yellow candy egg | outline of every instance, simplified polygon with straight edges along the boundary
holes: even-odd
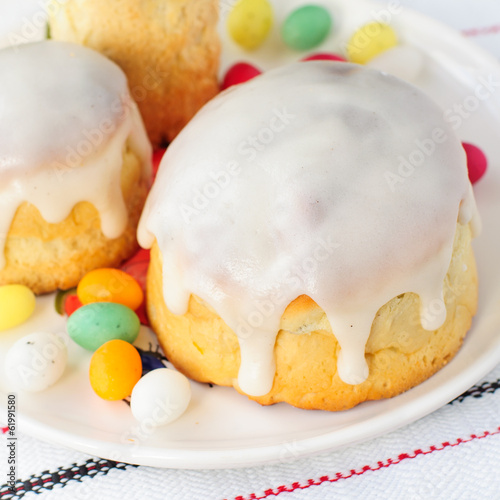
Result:
[[[135,311],[141,304],[144,297],[142,289],[136,280],[128,274],[118,269],[103,268],[91,271],[85,275],[78,285],[77,290],[77,294],[80,301],[84,305],[96,302],[112,302],[122,304]]]
[[[29,288],[23,285],[10,285],[0,286],[0,331],[15,327],[23,323],[29,319],[35,310],[35,295]]]
[[[90,384],[97,395],[106,400],[113,401],[122,399],[130,396],[135,385],[140,379],[142,372],[142,363],[139,353],[136,348],[126,341],[120,340],[111,340],[104,344],[95,351],[91,359],[89,371]]]
[[[239,0],[230,13],[227,20],[227,28],[232,39],[243,48],[249,50],[253,50],[259,47],[265,40],[268,35],[273,23],[273,13],[272,8],[268,0]]]
[[[389,49],[398,45],[398,39],[396,34],[392,27],[386,24],[374,22],[365,25],[357,31],[354,34],[349,41],[347,47],[347,54],[350,61],[360,64],[365,64],[376,56]]]

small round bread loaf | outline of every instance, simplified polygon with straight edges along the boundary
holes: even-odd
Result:
[[[145,0],[115,0],[109,3],[98,0],[68,0],[61,3],[54,2],[54,7],[50,11],[50,32],[53,39],[80,43],[101,52],[119,65],[127,75],[132,95],[138,105],[150,139],[155,147],[167,141],[171,141],[193,116],[197,110],[218,92],[217,75],[220,49],[217,32],[218,0],[177,0],[171,1]]]
[[[264,405],[282,401],[306,409],[343,410],[367,400],[392,397],[430,377],[456,354],[476,312],[477,278],[471,240],[480,227],[462,145],[436,105],[422,91],[387,74],[346,63],[308,62],[275,69],[220,95],[201,110],[170,147],[164,157],[139,225],[139,243],[153,248],[148,280],[148,312],[153,326],[170,361],[185,374],[199,381],[230,385]]]
[[[138,111],[129,94],[125,76],[118,66],[96,52],[74,44],[48,41],[0,50],[0,68],[6,69],[0,85],[0,99],[3,103],[3,118],[0,124],[0,284],[18,283],[27,285],[36,293],[45,293],[59,288],[66,289],[76,285],[84,274],[93,268],[119,265],[137,249],[136,228],[149,189],[151,170],[151,149]]]

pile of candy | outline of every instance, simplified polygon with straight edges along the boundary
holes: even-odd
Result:
[[[368,64],[377,60],[374,68],[391,71],[397,76],[412,81],[420,72],[423,61],[412,47],[401,45],[397,34],[393,27],[382,22],[369,22],[354,32],[344,47],[345,54],[327,53],[313,53],[301,58],[301,61],[327,60]],[[329,10],[323,6],[312,4],[306,4],[291,11],[280,26],[281,47],[283,51],[289,50],[299,52],[310,51],[321,45],[335,28],[335,23]],[[244,51],[249,52],[260,48],[269,37],[274,23],[273,9],[269,0],[239,0],[234,5],[227,18],[226,28],[231,40]],[[248,62],[240,61],[229,67],[224,75],[221,85],[222,90],[248,81],[262,73],[261,69]],[[487,168],[487,158],[480,148],[471,144],[463,143],[467,156],[470,181],[475,184],[485,173]]]
[[[312,4],[306,4],[292,11],[281,25],[280,33],[283,50],[290,50],[299,52],[310,51],[320,46],[335,28],[331,13],[323,6]],[[272,6],[268,0],[239,0],[234,6],[227,19],[227,30],[231,39],[242,49],[246,51],[252,51],[260,48],[269,36],[274,22]],[[399,43],[397,35],[393,28],[387,24],[376,22],[370,22],[358,29],[345,46],[346,58],[339,54],[329,53],[310,54],[301,60],[305,61],[318,59],[349,61],[361,64],[365,64],[387,50],[397,47]],[[223,79],[222,89],[248,80],[261,73],[260,69],[253,65],[245,62],[238,62],[229,68]]]
[[[139,334],[142,323],[135,311],[143,305],[144,297],[143,289],[136,279],[122,270],[114,269],[97,269],[86,274],[76,289],[58,293],[56,297],[56,309],[60,312],[65,311],[68,315],[67,332],[71,340],[84,349],[93,352],[90,362],[89,373],[90,384],[95,393],[104,400],[115,401],[130,397],[130,407],[135,418],[141,421],[148,418],[148,424],[156,426],[167,424],[178,418],[187,409],[191,396],[190,384],[184,375],[165,367],[162,361],[137,348],[133,345]],[[59,380],[65,371],[68,355],[66,342],[71,341],[53,333],[37,332],[19,339],[7,353],[6,373],[13,388],[33,392],[45,390]],[[0,329],[8,329],[19,325],[28,320],[35,309],[35,297],[29,288],[19,285],[0,286]]]

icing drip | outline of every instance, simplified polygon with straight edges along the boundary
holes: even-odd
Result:
[[[127,144],[144,165],[144,176],[149,179],[151,151],[137,108],[130,98],[125,77],[119,68],[102,56],[88,49],[71,44],[55,42],[43,42],[0,51],[0,67],[11,68],[0,82],[0,98],[4,100],[0,125],[0,252],[0,269],[5,266],[4,249],[7,234],[17,209],[23,202],[29,202],[38,208],[43,218],[50,223],[62,222],[78,202],[87,201],[93,204],[100,214],[103,234],[109,238],[117,238],[126,229],[128,215],[121,191],[121,174],[124,150]]]
[[[242,359],[238,379],[241,390],[255,396],[269,392],[274,376],[274,345],[285,307],[301,294],[309,296],[322,308],[339,343],[338,374],[348,384],[359,384],[369,376],[364,351],[375,315],[384,304],[399,295],[411,291],[420,295],[422,327],[433,331],[444,323],[443,283],[450,263],[457,220],[466,225],[475,213],[464,150],[437,106],[418,89],[386,74],[345,63],[315,62],[294,64],[268,72],[239,87],[229,89],[204,107],[168,149],[139,224],[139,243],[148,248],[156,239],[163,256],[164,299],[171,312],[185,314],[190,294],[196,294],[211,306],[238,336]]]

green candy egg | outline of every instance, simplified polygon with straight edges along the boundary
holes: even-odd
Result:
[[[317,5],[307,5],[297,9],[290,14],[282,26],[282,38],[286,45],[295,50],[308,50],[317,46],[323,42],[328,35],[331,29],[332,21],[330,14],[325,8]]]
[[[140,322],[138,316],[129,308],[121,304],[108,302],[97,302],[83,306],[73,313],[68,320],[67,325],[67,330],[70,337],[79,345],[87,350],[94,351],[107,342],[111,340],[119,339],[131,343],[135,341],[139,333],[140,327]]]

